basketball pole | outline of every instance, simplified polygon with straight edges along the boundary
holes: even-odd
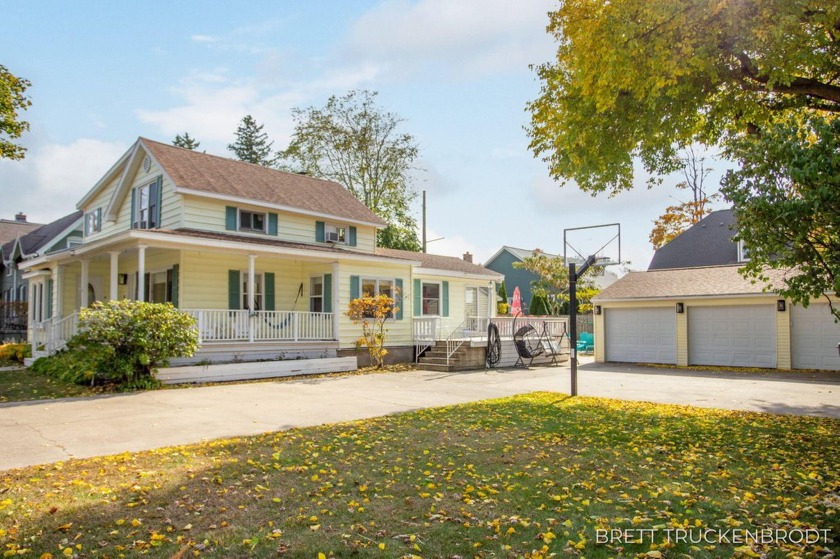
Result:
[[[569,263],[569,278],[570,306],[569,310],[570,330],[570,390],[571,396],[577,396],[577,384],[577,308],[576,283],[598,259],[595,255],[590,255],[578,271],[574,262]]]

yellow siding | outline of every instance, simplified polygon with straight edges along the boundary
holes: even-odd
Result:
[[[604,325],[604,314],[603,309],[605,308],[602,304],[602,314],[598,315],[594,315],[593,325],[594,345],[595,349],[594,353],[596,362],[605,362],[605,348]]]
[[[410,265],[394,265],[355,263],[341,263],[339,267],[338,280],[333,279],[334,285],[337,290],[338,302],[336,310],[339,316],[339,339],[341,348],[352,348],[361,331],[361,326],[353,324],[351,320],[344,315],[348,307],[350,299],[350,277],[356,275],[362,278],[395,279],[400,278],[403,282],[403,320],[389,320],[386,325],[388,331],[386,337],[386,346],[404,346],[413,344],[413,333],[411,315],[411,276]]]
[[[677,349],[676,353],[677,363],[678,366],[688,366],[688,308],[685,308],[685,312],[676,315],[676,337]]]
[[[272,212],[278,214],[278,234],[276,238],[284,241],[315,244],[315,237],[316,221],[330,221],[324,219],[287,212],[281,212],[256,205],[252,205],[237,203],[227,203],[194,196],[185,196],[184,216],[183,227],[223,233],[230,233],[226,229],[226,207],[231,206],[255,212]],[[368,253],[373,253],[375,246],[375,227],[357,226],[357,246],[345,248],[352,250]],[[255,234],[253,236],[265,238],[265,235]]]
[[[786,300],[786,308],[784,312],[776,312],[777,359],[777,367],[780,369],[791,369],[792,364],[791,359],[791,302]]]

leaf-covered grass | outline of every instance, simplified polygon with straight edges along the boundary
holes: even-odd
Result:
[[[375,558],[408,557],[665,557],[823,557],[840,539],[840,420],[735,412],[538,393],[524,396],[421,411],[356,422],[130,454],[67,462],[0,473],[0,547],[11,554],[29,549],[26,556],[131,557],[342,557]],[[811,528],[830,531],[828,544],[779,542],[760,544],[692,542],[668,542],[666,529],[704,530],[733,539],[736,530]],[[654,536],[640,543],[598,543],[598,529],[651,529]]]
[[[88,387],[50,377],[44,374],[21,368],[12,370],[0,371],[0,403],[19,401],[24,401],[82,396],[100,393],[101,389]]]

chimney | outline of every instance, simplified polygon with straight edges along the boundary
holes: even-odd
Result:
[[[27,222],[27,215],[22,212],[20,212],[15,215],[15,220],[16,222],[25,223]]]
[[[535,248],[532,253],[539,254],[543,252],[542,249],[538,248]]]
[[[463,260],[470,263],[473,263],[473,255],[469,252],[467,252],[463,254]]]

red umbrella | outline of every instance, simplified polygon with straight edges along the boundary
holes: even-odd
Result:
[[[511,316],[515,316],[522,313],[521,302],[521,296],[519,287],[517,286],[514,290],[513,294],[511,307],[510,312]]]

